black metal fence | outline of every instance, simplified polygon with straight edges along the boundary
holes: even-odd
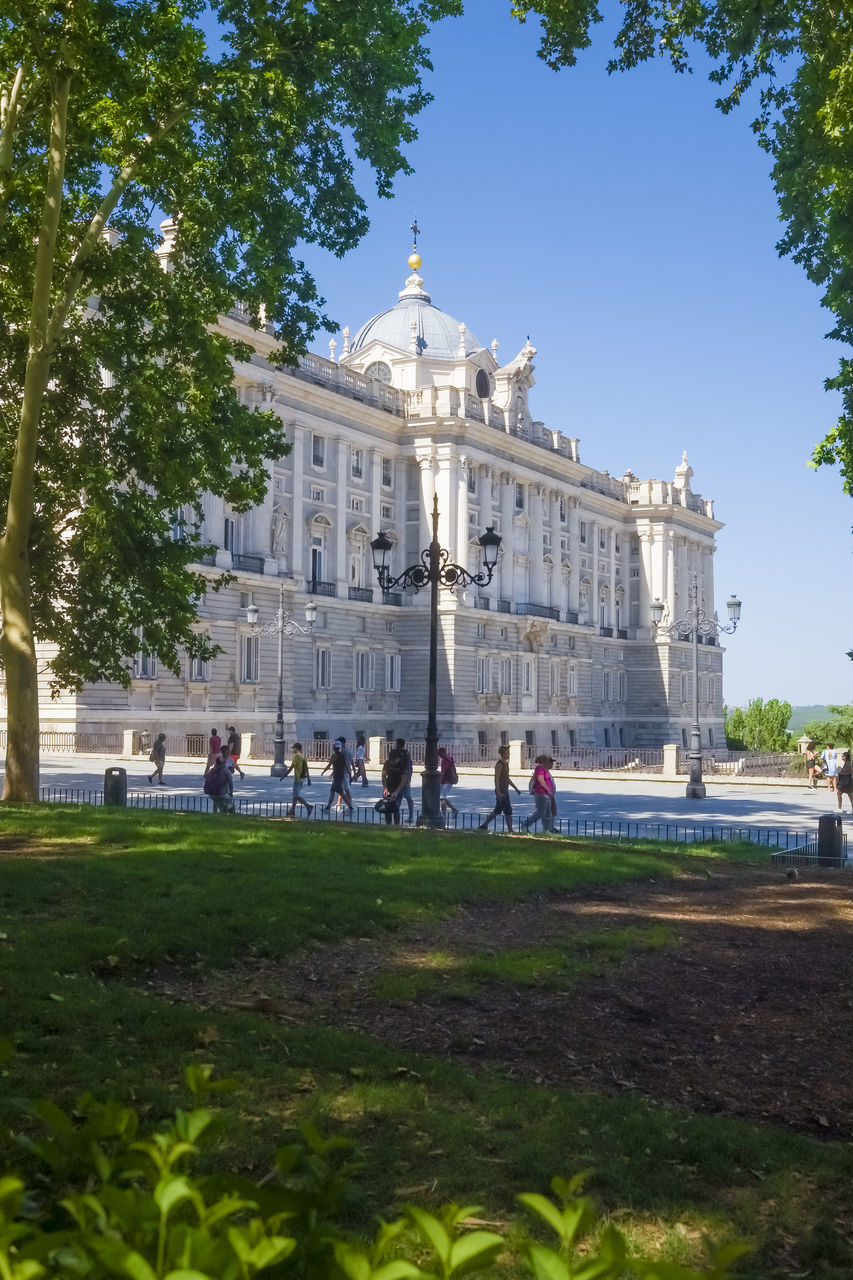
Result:
[[[697,843],[742,842],[785,851],[800,851],[813,844],[814,838],[805,833],[780,828],[732,827],[712,824],[664,823],[612,820],[557,818],[555,822],[556,834],[568,837],[622,841],[646,840],[683,844]],[[145,791],[127,793],[127,807],[140,809],[182,812],[212,812],[212,801],[206,794],[186,796]],[[372,806],[355,806],[351,812],[344,808],[327,810],[315,802],[312,818],[299,821],[368,825],[385,824],[385,815]],[[68,787],[41,787],[40,800],[45,803],[103,806],[103,790]],[[270,819],[285,818],[290,807],[290,799],[253,801],[236,797],[235,806],[241,816]],[[473,831],[479,828],[484,814],[459,812],[446,818],[448,830]],[[403,821],[401,825],[417,826],[421,815],[416,807],[412,824]],[[502,816],[494,830],[506,832],[505,820]],[[516,831],[525,827],[516,815]],[[846,834],[843,838],[846,855]]]

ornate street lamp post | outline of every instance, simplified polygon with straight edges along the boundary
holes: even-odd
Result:
[[[395,587],[413,587],[416,592],[429,585],[431,589],[430,606],[428,703],[424,767],[422,775],[422,826],[443,827],[444,821],[440,811],[440,777],[438,764],[437,689],[438,605],[440,585],[452,589],[470,585],[485,586],[491,581],[497,562],[501,539],[491,526],[478,539],[483,559],[483,570],[475,575],[449,560],[449,554],[438,544],[438,495],[434,499],[432,517],[432,539],[427,550],[420,552],[420,563],[406,569],[394,578],[386,563],[393,544],[382,531],[371,543],[374,565],[380,587],[385,594]]]
[[[280,778],[286,775],[284,726],[283,717],[283,636],[290,638],[297,634],[308,635],[312,633],[316,617],[317,605],[311,600],[305,607],[306,626],[303,626],[284,612],[284,582],[280,586],[279,607],[274,620],[262,626],[258,626],[258,608],[253,603],[247,606],[247,620],[252,628],[252,634],[258,636],[278,635],[278,699],[274,741],[274,761],[271,767],[271,776]]]
[[[664,605],[658,598],[651,605],[652,623],[657,634],[669,634],[683,640],[692,639],[693,647],[693,719],[689,755],[689,779],[686,789],[686,798],[706,798],[706,788],[702,778],[702,759],[699,717],[699,667],[698,656],[700,636],[717,636],[722,633],[734,633],[740,620],[741,601],[733,594],[727,602],[729,625],[720,624],[715,613],[713,619],[708,619],[698,602],[698,578],[694,572],[689,590],[689,606],[686,615],[669,624],[662,625]]]

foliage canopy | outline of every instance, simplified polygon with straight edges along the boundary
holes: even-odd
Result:
[[[268,462],[287,451],[277,417],[239,401],[232,386],[232,362],[250,352],[212,327],[240,299],[255,325],[271,324],[287,363],[326,319],[313,281],[296,254],[301,241],[315,242],[340,255],[366,231],[365,204],[355,185],[356,160],[372,165],[380,193],[388,195],[395,173],[409,169],[401,148],[415,137],[412,119],[427,100],[419,75],[430,64],[423,41],[431,21],[458,10],[458,0],[211,0],[2,0],[0,18],[0,651],[10,697],[6,797],[35,799],[37,783],[38,702],[34,637],[55,646],[54,683],[71,688],[100,677],[127,684],[129,660],[140,644],[176,671],[184,650],[204,655],[210,643],[193,629],[196,603],[206,584],[188,568],[198,558],[201,497],[208,490],[239,511],[261,500]],[[160,268],[152,222],[160,209],[178,216],[168,271]],[[170,536],[176,520],[186,536]]]
[[[691,48],[701,47],[715,64],[709,78],[718,90],[717,107],[728,113],[746,98],[758,106],[751,128],[773,161],[772,176],[786,230],[776,247],[799,263],[822,292],[822,304],[834,315],[829,337],[850,347],[853,342],[853,165],[853,11],[849,6],[825,0],[621,0],[622,16],[608,70],[627,70],[658,56],[668,58],[676,73],[690,72]],[[593,0],[516,0],[515,11],[522,20],[535,11],[543,15],[544,31],[539,54],[553,68],[575,64],[579,52],[592,44],[591,28],[618,7]],[[853,494],[853,358],[845,353],[825,387],[841,392],[842,411],[836,423],[814,450],[814,464],[840,464],[845,491]]]

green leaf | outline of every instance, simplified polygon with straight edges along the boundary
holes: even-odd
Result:
[[[492,1264],[504,1247],[504,1239],[495,1233],[484,1231],[474,1231],[454,1241],[450,1250],[449,1265],[449,1273],[456,1276],[464,1275]]]
[[[515,1200],[536,1214],[552,1227],[562,1239],[565,1231],[565,1224],[562,1213],[550,1200],[538,1193],[522,1193],[515,1196]]]
[[[194,1203],[199,1212],[203,1212],[203,1202],[197,1190],[187,1177],[179,1175],[170,1175],[160,1180],[155,1187],[153,1192],[154,1200],[164,1217],[168,1217],[172,1210],[178,1205],[188,1200]]]
[[[553,1250],[544,1246],[528,1242],[525,1250],[535,1276],[537,1280],[572,1280],[565,1260]]]
[[[405,1208],[406,1214],[414,1224],[422,1238],[428,1243],[444,1267],[448,1262],[451,1245],[450,1237],[440,1221],[433,1215],[420,1207],[410,1205]]]

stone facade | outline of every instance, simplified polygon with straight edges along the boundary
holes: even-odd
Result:
[[[429,541],[429,513],[438,494],[440,543],[454,562],[477,569],[479,533],[492,524],[503,539],[494,581],[481,591],[441,592],[438,715],[443,739],[488,744],[516,738],[559,756],[573,747],[687,745],[692,714],[692,645],[655,634],[649,622],[652,599],[665,602],[665,622],[685,614],[692,575],[697,574],[700,607],[714,614],[713,558],[717,529],[712,502],[693,492],[686,454],[670,482],[599,471],[580,462],[579,441],[532,419],[529,406],[536,351],[529,343],[506,366],[499,363],[497,342],[484,349],[465,327],[434,307],[415,269],[394,305],[338,344],[330,342],[330,358],[308,354],[294,370],[273,367],[273,336],[251,330],[238,309],[220,320],[223,330],[254,345],[254,357],[234,369],[239,395],[276,411],[292,452],[271,466],[265,502],[241,517],[210,495],[204,502],[204,538],[219,549],[202,574],[232,569],[235,582],[205,599],[198,623],[225,651],[208,665],[188,664],[179,680],[140,657],[129,691],[101,683],[59,701],[42,700],[43,729],[113,732],[130,728],[179,736],[234,722],[258,744],[271,739],[278,691],[278,638],[253,636],[245,608],[257,605],[261,624],[274,618],[283,581],[286,612],[301,622],[309,598],[319,606],[313,635],[284,638],[282,658],[286,734],[306,740],[341,733],[418,738],[425,732],[429,592],[383,595],[377,588],[369,543],[381,528],[393,540],[392,574],[416,562]],[[703,746],[723,745],[722,650],[716,643],[700,647],[700,713]]]

